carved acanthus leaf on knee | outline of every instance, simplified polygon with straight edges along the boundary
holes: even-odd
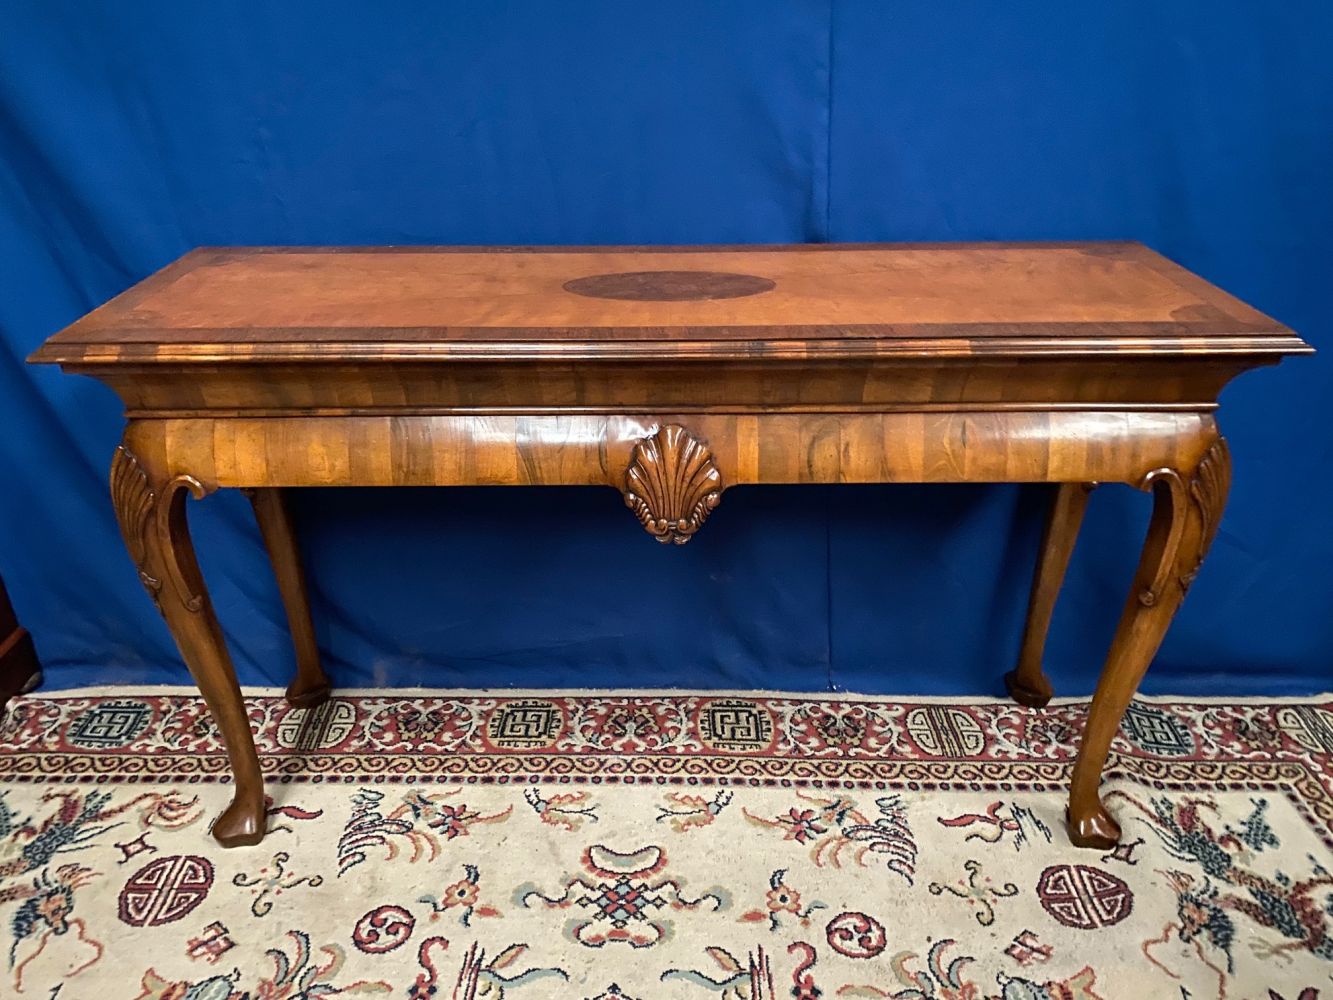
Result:
[[[151,487],[146,473],[133,454],[124,445],[117,448],[112,461],[110,480],[112,503],[125,542],[142,583],[160,611],[159,595],[163,582],[148,572],[148,539],[157,497]]]
[[[190,611],[197,612],[203,607],[202,589],[192,578],[197,576],[197,569],[181,566],[176,547],[172,543],[173,505],[184,502],[183,491],[187,490],[196,499],[202,499],[215,489],[188,475],[178,475],[169,479],[158,490],[154,488],[147,471],[127,446],[119,445],[113,458],[110,479],[112,500],[122,533],[141,581],[161,612],[163,575],[168,578],[182,605]],[[161,566],[160,576],[152,572],[154,561]]]
[[[1185,593],[1194,580],[1216,535],[1230,486],[1232,463],[1225,438],[1218,437],[1204,454],[1187,482],[1176,469],[1163,468],[1150,471],[1139,485],[1148,492],[1158,488],[1168,490],[1175,513],[1155,577],[1150,586],[1138,592],[1138,600],[1144,607],[1151,607],[1161,600],[1173,578]],[[1194,504],[1199,536],[1193,557],[1185,566],[1178,565],[1181,546],[1188,525],[1184,510],[1186,504]]]

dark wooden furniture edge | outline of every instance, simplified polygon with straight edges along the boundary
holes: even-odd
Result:
[[[41,669],[31,635],[19,625],[3,584],[0,580],[0,709],[15,695],[31,691],[42,681]]]

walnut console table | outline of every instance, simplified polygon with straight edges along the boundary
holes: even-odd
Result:
[[[1218,529],[1232,471],[1214,414],[1218,392],[1239,372],[1311,349],[1288,329],[1138,244],[1110,243],[632,248],[206,248],[189,254],[51,338],[31,359],[96,377],[121,395],[129,421],[111,467],[112,499],[129,551],[223,734],[235,780],[234,798],[212,829],[224,846],[255,844],[265,833],[262,777],[240,692],[189,538],[185,502],[226,486],[249,490],[292,627],[299,668],[287,696],[294,705],[314,705],[328,696],[282,489],[303,486],[603,484],[621,491],[632,514],[661,543],[689,542],[733,486],[758,483],[1043,482],[1055,485],[1017,667],[1006,679],[1013,698],[1038,707],[1052,696],[1040,659],[1050,617],[1092,484],[1117,481],[1152,492],[1153,515],[1135,579],[1094,698],[1073,775],[1067,822],[1074,844],[1105,849],[1120,832],[1098,797],[1101,774],[1118,723]]]

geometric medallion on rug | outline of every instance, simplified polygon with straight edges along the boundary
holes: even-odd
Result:
[[[1057,702],[1039,711],[1004,702],[702,693],[364,693],[298,711],[273,693],[252,694],[248,704],[271,799],[266,839],[257,847],[220,849],[207,827],[230,798],[225,755],[201,700],[185,691],[106,689],[14,699],[0,726],[0,996],[71,1000],[313,1000],[337,996],[467,1000],[774,1000],[787,997],[938,1000],[1101,1000],[1216,997],[1237,1000],[1333,1000],[1333,703],[1327,701],[1136,701],[1117,736],[1102,795],[1125,831],[1121,845],[1107,852],[1071,848],[1063,824],[1066,789],[1086,702]]]

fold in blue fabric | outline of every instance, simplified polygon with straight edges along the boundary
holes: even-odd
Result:
[[[195,245],[296,244],[795,242],[799,241],[1139,238],[1296,328],[1318,347],[1329,340],[1333,71],[1320,46],[1333,32],[1333,8],[1321,3],[1122,3],[754,2],[669,4],[472,2],[373,9],[355,3],[111,4],[19,0],[6,4],[0,54],[0,571],[56,685],[187,681],[169,636],[138,585],[109,510],[105,472],[122,424],[117,400],[96,382],[22,364],[43,338]],[[849,487],[736,488],[688,547],[661,547],[646,536],[610,489],[305,491],[293,496],[324,655],[338,685],[699,687],[951,693],[995,692],[1015,653],[1046,493],[1041,487]],[[1246,376],[1224,394],[1221,419],[1237,465],[1233,496],[1216,545],[1144,687],[1186,694],[1298,693],[1333,687],[1333,532],[1327,527],[1333,456],[1323,403],[1333,386],[1333,364],[1321,355]],[[1122,603],[1146,521],[1147,498],[1125,487],[1104,487],[1094,498],[1051,638],[1048,668],[1062,694],[1090,691]],[[293,663],[281,607],[247,504],[224,492],[191,509],[201,559],[243,683],[284,683]]]

